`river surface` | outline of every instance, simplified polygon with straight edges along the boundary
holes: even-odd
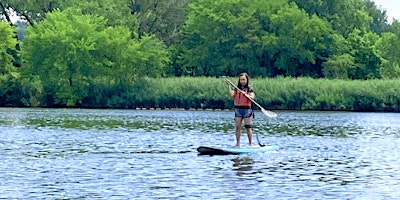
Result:
[[[400,114],[392,113],[307,112],[277,111],[278,117],[273,119],[268,118],[258,111],[253,122],[254,132],[258,134],[260,144],[279,145],[280,151],[259,154],[222,156],[199,156],[195,150],[200,145],[221,146],[231,146],[235,145],[233,111],[130,110],[0,108],[0,199],[253,199],[400,199]],[[242,146],[247,145],[246,134],[242,133]],[[256,134],[253,141],[257,143]]]

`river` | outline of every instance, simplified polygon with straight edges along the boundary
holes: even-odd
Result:
[[[393,199],[400,198],[400,114],[392,113],[314,112],[277,111],[278,117],[270,119],[257,110],[253,124],[254,130],[262,144],[279,145],[280,151],[259,154],[222,156],[199,156],[195,150],[200,145],[231,146],[235,145],[233,111],[132,110],[86,109],[0,108],[0,109],[0,199]],[[242,145],[246,145],[247,139],[245,133],[242,133]],[[254,134],[255,144],[257,140]]]

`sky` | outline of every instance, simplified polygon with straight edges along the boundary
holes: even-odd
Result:
[[[384,10],[386,10],[387,19],[389,23],[391,23],[393,18],[394,18],[400,21],[400,0],[373,0],[377,6]]]

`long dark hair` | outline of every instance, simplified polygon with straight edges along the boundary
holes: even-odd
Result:
[[[239,74],[239,75],[237,87],[240,88],[242,88],[242,86],[240,82],[240,78],[241,76],[245,76],[247,80],[247,82],[245,86],[244,84],[244,88],[249,88],[250,78],[248,74],[246,73],[243,73]]]

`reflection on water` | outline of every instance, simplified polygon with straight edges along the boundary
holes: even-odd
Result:
[[[246,175],[246,172],[248,172],[252,173],[253,169],[253,166],[252,166],[254,163],[253,158],[252,160],[251,156],[244,156],[246,157],[240,156],[238,156],[232,159],[234,163],[233,166],[233,171],[236,171],[238,176],[242,176]]]
[[[343,199],[397,199],[400,195],[400,165],[398,161],[400,157],[400,133],[399,114],[385,113],[307,112],[280,112],[277,118],[269,119],[259,113],[253,123],[262,144],[280,145],[280,151],[261,154],[221,156],[197,156],[196,148],[201,145],[230,146],[235,143],[233,113],[224,111],[106,110],[62,109],[34,109],[0,108],[0,191],[0,199],[165,199]]]

